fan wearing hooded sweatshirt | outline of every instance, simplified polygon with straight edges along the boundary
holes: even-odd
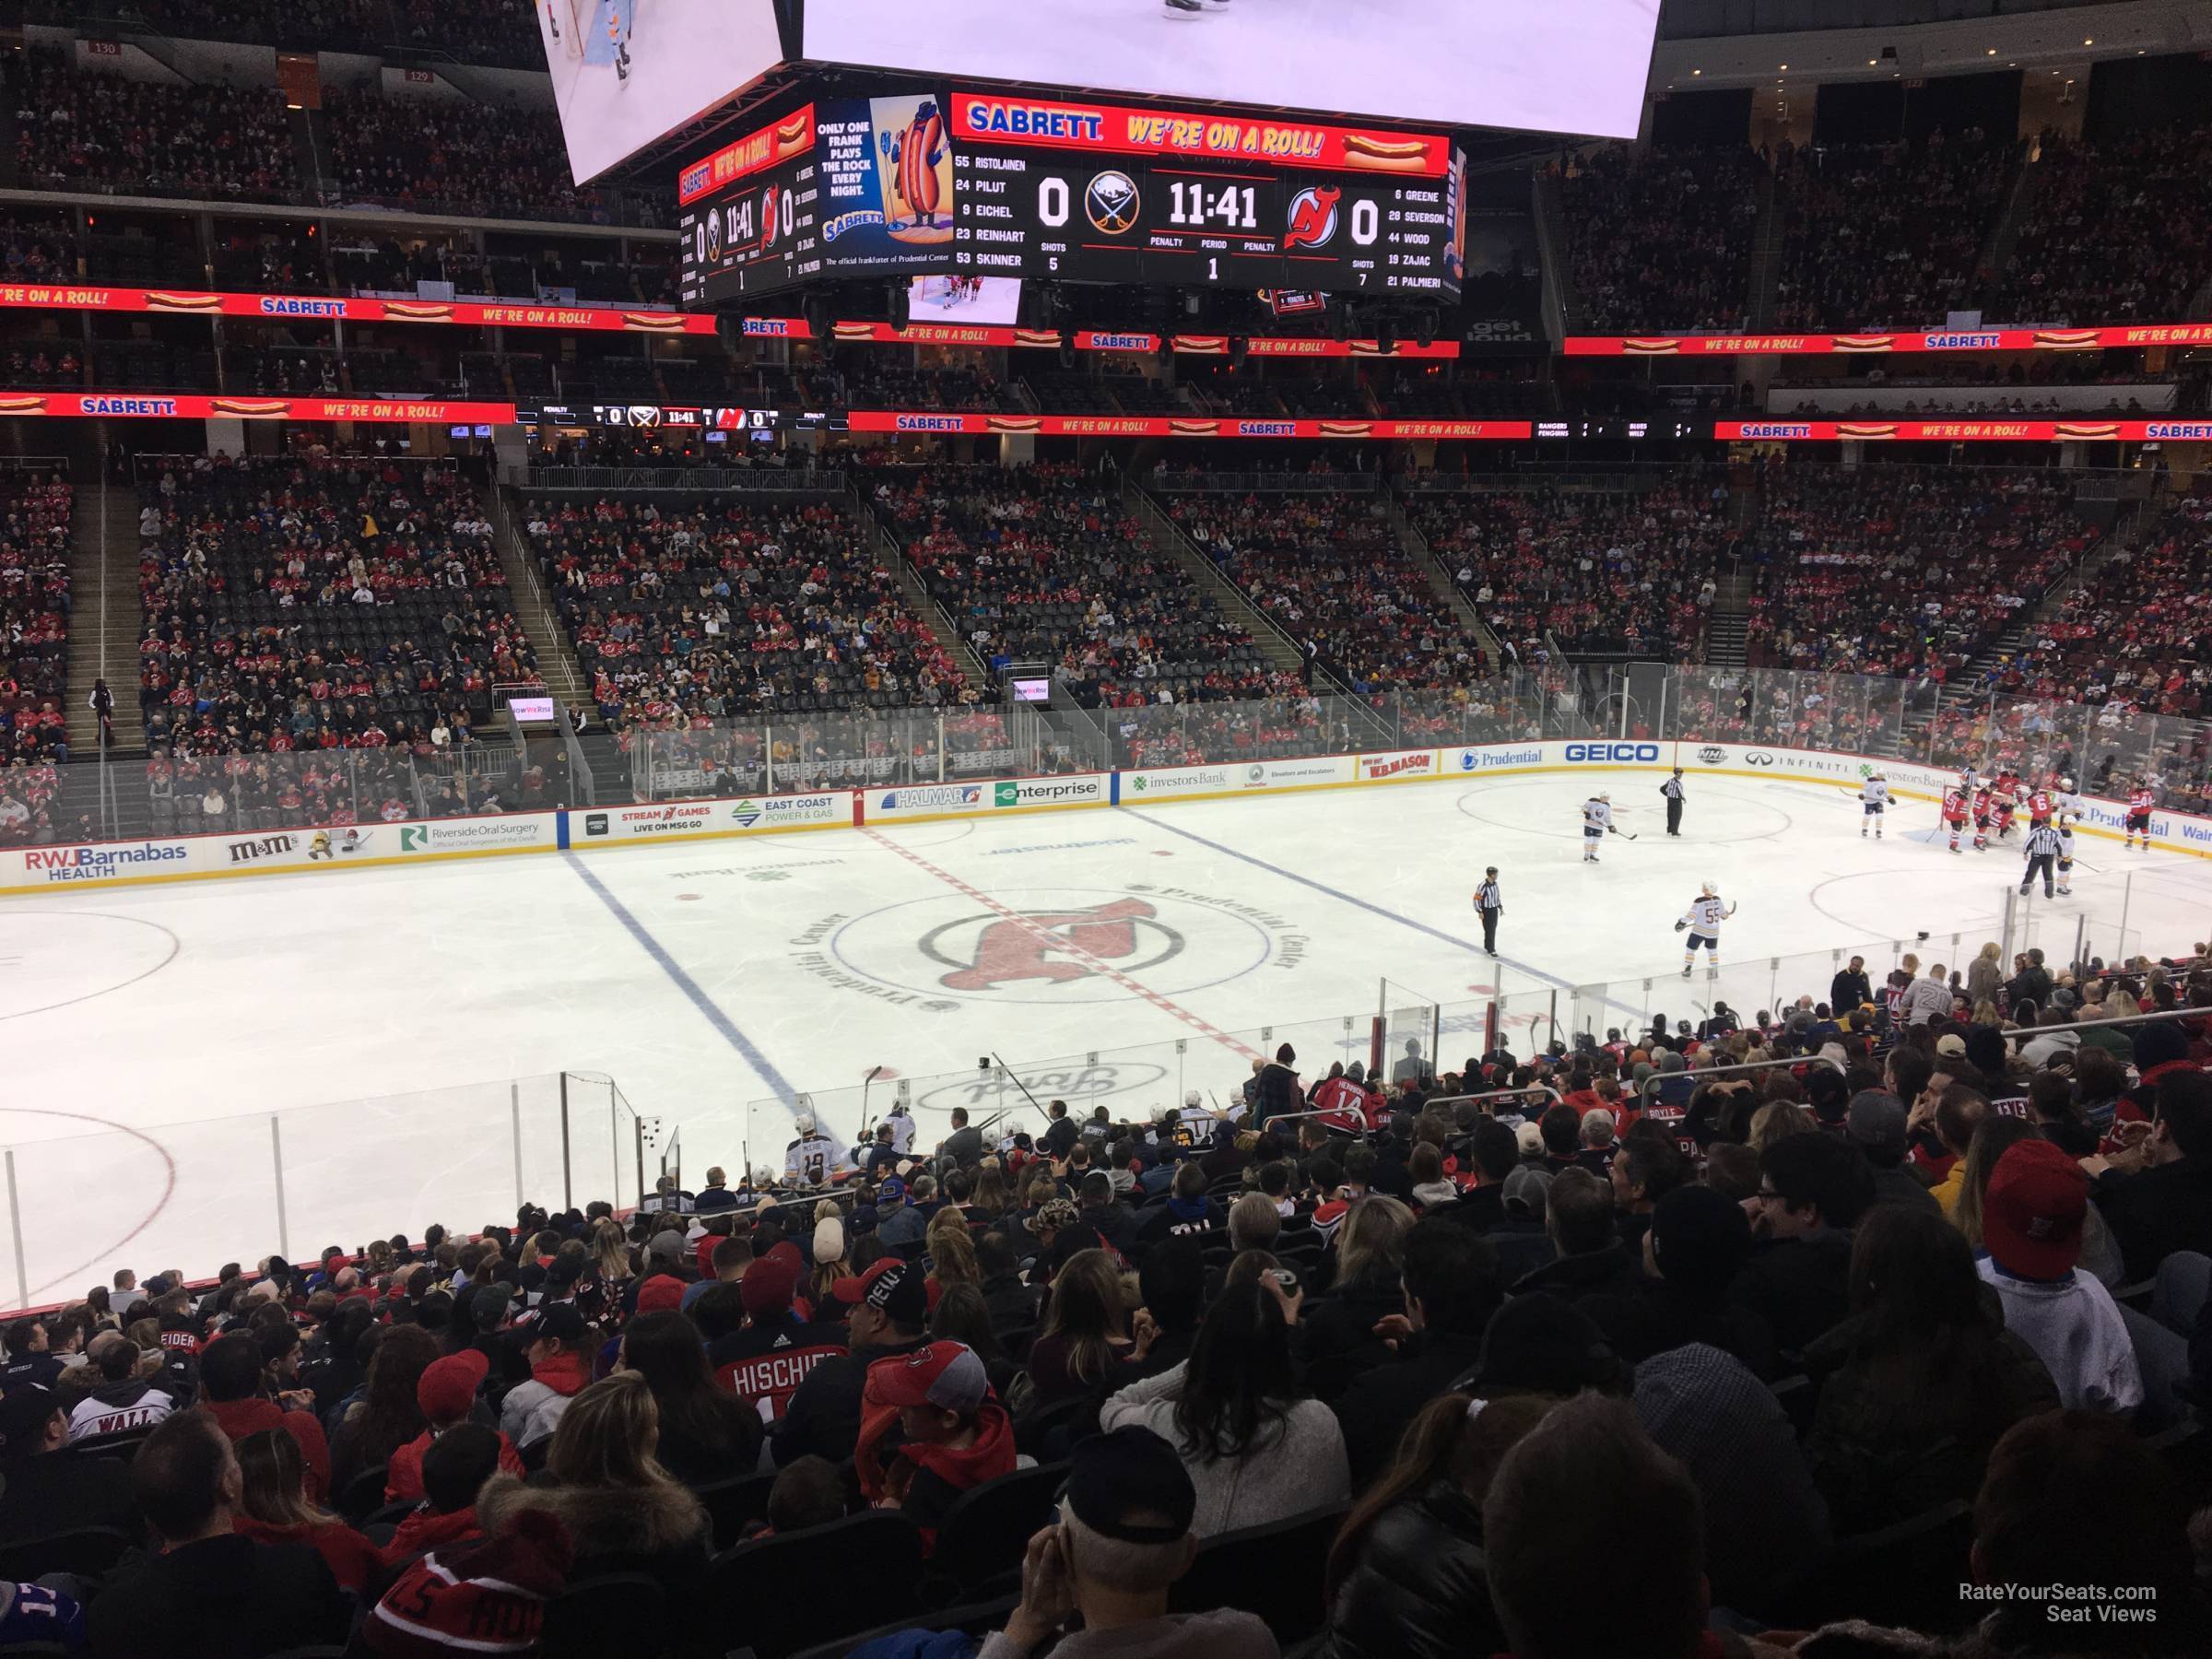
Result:
[[[878,1360],[869,1367],[864,1389],[862,1426],[855,1450],[855,1467],[864,1497],[872,1506],[900,1509],[922,1531],[925,1551],[933,1550],[937,1525],[961,1492],[1014,1471],[1016,1452],[1010,1418],[990,1389],[983,1363],[966,1345],[947,1340],[928,1344],[912,1352]]]

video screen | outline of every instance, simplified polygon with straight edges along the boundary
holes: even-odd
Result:
[[[1629,138],[1638,132],[1660,0],[1554,0],[1544,6],[1493,6],[1418,0],[1023,0],[1011,11],[1001,0],[806,0],[802,55],[811,60],[930,73],[1377,116],[1409,124],[1472,125]]]
[[[909,313],[911,323],[1012,326],[1017,324],[1022,287],[1021,278],[976,275],[954,274],[913,276],[910,285]]]
[[[582,184],[726,100],[782,61],[774,0],[534,0],[573,177]]]

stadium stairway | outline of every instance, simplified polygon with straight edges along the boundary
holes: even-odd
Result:
[[[856,475],[843,507],[848,513],[855,516],[878,565],[891,571],[897,580],[903,603],[978,689],[987,689],[993,684],[991,672],[968,641],[961,637],[940,604],[930,594],[886,517],[863,492],[865,485]]]
[[[1157,552],[1180,562],[1198,586],[1249,633],[1272,668],[1293,674],[1304,672],[1305,654],[1276,623],[1253,605],[1241,589],[1223,576],[1189,536],[1169,518],[1147,490],[1125,476],[1123,497],[1127,510],[1143,524]]]
[[[1771,170],[1760,170],[1757,183],[1758,212],[1753,233],[1746,311],[1752,331],[1766,331],[1771,328],[1781,261],[1785,218],[1781,192]]]
[[[2015,178],[2014,186],[1977,263],[1975,280],[1984,292],[1993,291],[2011,262],[2017,243],[2041,190],[2042,172],[2037,165],[2024,160]]]
[[[1744,667],[1747,663],[1747,618],[1751,586],[1750,570],[1740,561],[1735,569],[1724,576],[1717,584],[1716,598],[1708,620],[1704,657],[1708,665]]]
[[[88,704],[96,679],[104,677],[114,696],[115,754],[143,755],[145,747],[143,716],[137,699],[137,651],[142,621],[138,582],[139,560],[135,493],[128,487],[101,482],[79,486],[73,524],[72,606],[68,643],[67,738],[73,756],[89,759],[99,754],[97,721]]]
[[[1500,665],[1506,660],[1499,640],[1482,620],[1478,612],[1405,512],[1403,502],[1394,490],[1386,498],[1390,520],[1402,548],[1411,554],[1422,567],[1437,597],[1448,605],[1462,631],[1477,641],[1491,665]]]
[[[522,541],[518,521],[493,483],[481,487],[485,516],[495,524],[494,540],[515,613],[532,647],[540,675],[566,708],[574,709],[590,703],[590,686],[582,675],[572,647],[545,592],[534,559]]]

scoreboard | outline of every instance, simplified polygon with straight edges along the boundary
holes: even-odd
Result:
[[[1460,290],[1465,223],[1455,172],[1441,180],[1256,170],[1215,163],[1088,160],[1035,154],[961,151],[953,156],[954,263],[959,271],[1078,282],[1159,284],[1456,298]]]
[[[682,300],[695,307],[752,298],[821,276],[993,275],[1073,283],[1169,285],[1457,300],[1465,270],[1467,220],[1465,154],[1441,135],[1347,127],[1283,116],[1241,117],[954,89],[830,100],[808,105],[683,169],[678,183]]]

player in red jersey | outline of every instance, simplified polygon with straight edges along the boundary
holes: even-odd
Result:
[[[2053,808],[2053,798],[2050,791],[2040,788],[2029,793],[2027,805],[2031,829],[2051,820]]]
[[[1946,790],[1941,806],[1942,819],[1947,829],[1949,849],[1955,855],[1960,852],[1959,841],[1968,818],[1968,796],[1960,787],[1953,786]]]
[[[2151,849],[2151,814],[2156,803],[2155,792],[2149,787],[2147,780],[2138,779],[2128,797],[2124,825],[2127,850],[2133,850],[2138,830],[2142,839],[2142,850],[2147,853]]]
[[[1990,788],[1984,787],[1975,791],[1972,802],[1972,814],[1975,830],[1974,846],[1977,851],[1987,851],[1988,832],[1995,811]]]
[[[2020,790],[2020,780],[2008,767],[2000,771],[1990,791],[1994,818],[2000,841],[2011,832]]]

